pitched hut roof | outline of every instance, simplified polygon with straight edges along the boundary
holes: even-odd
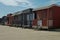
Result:
[[[36,7],[33,11],[45,9],[55,6],[56,6],[60,7],[60,5],[54,4],[51,5],[42,7],[37,8]]]

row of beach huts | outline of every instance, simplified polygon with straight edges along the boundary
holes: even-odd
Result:
[[[7,14],[7,16],[2,16],[4,17],[0,18],[0,24],[2,25],[13,26],[18,27],[22,27],[26,28],[24,27],[31,28],[44,29],[55,29],[60,28],[60,6],[55,4],[52,5],[44,7],[37,8],[33,9],[34,8],[29,8],[24,10],[13,13]]]

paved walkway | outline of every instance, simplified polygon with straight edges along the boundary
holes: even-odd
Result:
[[[1,26],[0,24],[0,40],[60,40],[60,32],[56,32],[50,31],[51,32],[47,31],[38,31],[30,29],[27,29],[17,28],[6,26]]]

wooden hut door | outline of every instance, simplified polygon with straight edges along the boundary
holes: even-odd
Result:
[[[44,20],[43,18],[42,23],[43,26],[47,26],[47,20]]]
[[[38,22],[37,23],[39,28],[43,27],[42,26],[42,20],[38,20]]]

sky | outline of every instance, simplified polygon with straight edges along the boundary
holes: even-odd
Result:
[[[12,13],[26,9],[30,8],[34,8],[46,6],[53,4],[57,4],[60,5],[60,0],[0,0],[0,18],[7,15],[7,14]]]

